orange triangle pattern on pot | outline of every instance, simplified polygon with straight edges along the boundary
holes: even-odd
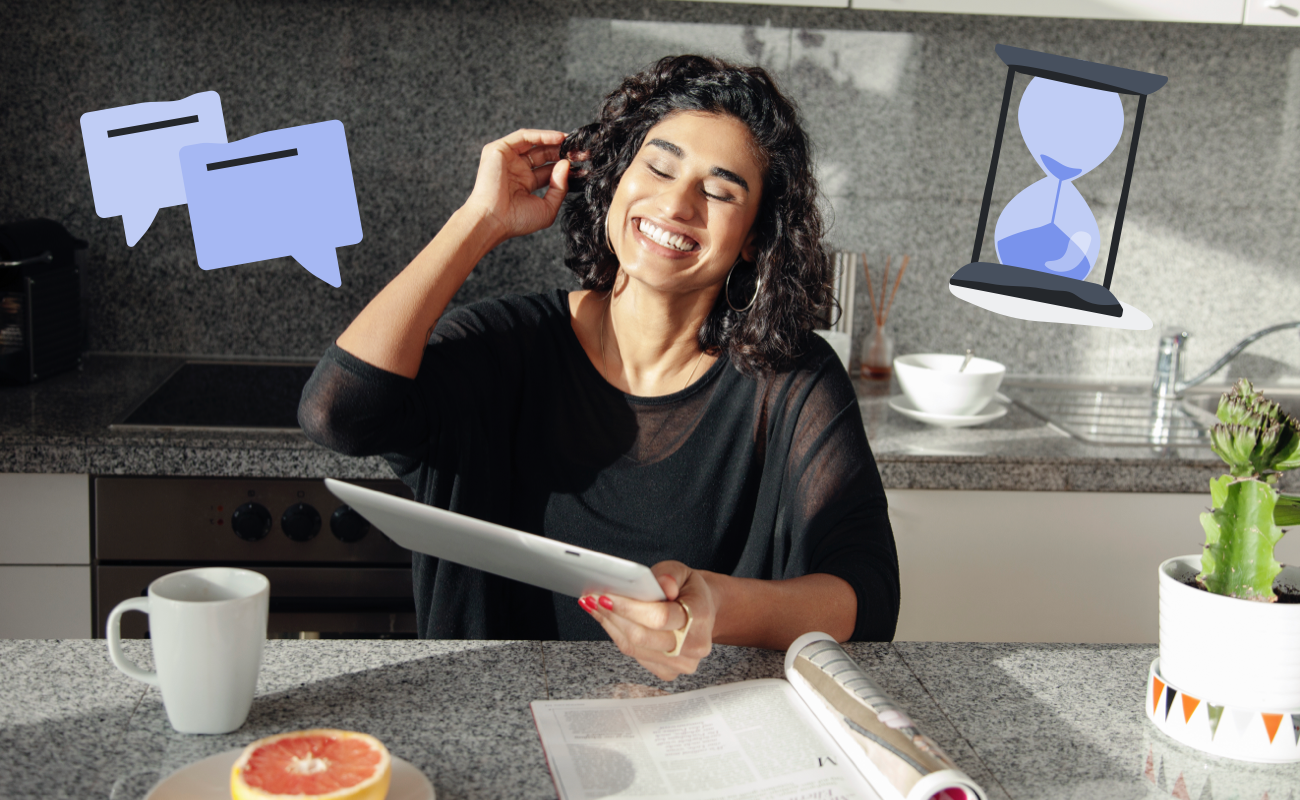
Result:
[[[1201,701],[1184,693],[1182,695],[1182,704],[1185,722],[1189,722],[1192,715]]]
[[[1153,676],[1153,716],[1158,710],[1161,695],[1164,689],[1165,685],[1158,677]]]
[[[1270,743],[1272,743],[1278,730],[1282,719],[1284,715],[1279,713],[1263,713],[1262,716],[1269,738]]]

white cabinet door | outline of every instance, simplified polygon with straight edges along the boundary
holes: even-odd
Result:
[[[1300,27],[1300,0],[1246,0],[1245,17],[1245,24],[1252,25],[1283,26],[1293,26]]]
[[[1243,0],[1055,0],[1048,2],[1041,0],[851,0],[851,8],[858,9],[1044,17],[1220,23],[1240,24],[1243,19]]]
[[[1202,494],[1141,494],[1123,493],[888,490],[890,517],[899,553],[903,597],[896,639],[912,641],[1099,642],[1155,643],[1158,638],[1157,568],[1169,557],[1200,553],[1204,538],[1198,515],[1210,504],[1208,491]],[[1300,563],[1300,533],[1292,532],[1277,546],[1278,559],[1285,563]]]
[[[51,639],[92,638],[91,583],[89,566],[0,566],[0,638],[30,638]]]
[[[86,565],[90,563],[90,483],[87,475],[0,473],[0,564]]]
[[[87,638],[92,637],[90,509],[90,485],[88,475],[0,473],[0,638]]]

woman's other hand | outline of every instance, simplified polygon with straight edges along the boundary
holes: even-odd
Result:
[[[484,146],[474,186],[466,207],[477,211],[490,222],[496,234],[496,244],[513,237],[529,234],[552,225],[567,190],[569,161],[560,159],[559,149],[565,138],[564,132],[522,129]],[[532,193],[546,186],[545,196],[539,197]]]
[[[614,595],[587,596],[579,599],[580,604],[597,619],[621,652],[632,657],[661,680],[672,681],[681,674],[695,673],[700,661],[711,652],[716,609],[713,593],[703,571],[692,569],[679,561],[663,561],[651,567],[668,600],[661,602],[638,601]],[[687,618],[683,605],[689,608],[691,624],[677,656],[668,655],[677,645],[677,631],[686,626]]]

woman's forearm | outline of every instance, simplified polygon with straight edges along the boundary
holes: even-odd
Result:
[[[785,580],[767,580],[740,578],[709,572],[705,576],[718,608],[712,637],[715,643],[785,650],[798,636],[811,631],[823,631],[839,641],[845,641],[851,636],[856,622],[857,608],[856,594],[850,585],[840,577],[818,573]]]
[[[362,311],[337,340],[338,346],[365,362],[411,379],[418,373],[429,334],[452,298],[481,258],[498,244],[497,225],[485,214],[464,207],[455,212],[431,242]]]

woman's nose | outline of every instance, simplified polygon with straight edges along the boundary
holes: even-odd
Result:
[[[667,218],[684,220],[690,219],[696,214],[696,191],[687,181],[679,180],[665,187],[658,200],[660,210]]]

